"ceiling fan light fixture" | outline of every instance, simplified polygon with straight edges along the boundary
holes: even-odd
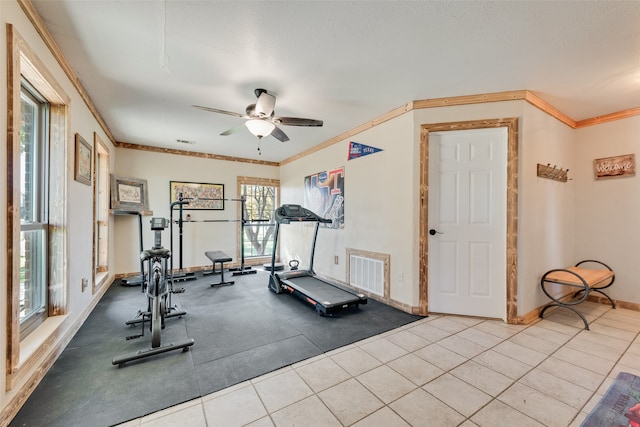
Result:
[[[245,122],[246,126],[252,134],[261,139],[262,138],[271,134],[271,132],[275,129],[275,125],[269,121],[257,119],[252,119]]]

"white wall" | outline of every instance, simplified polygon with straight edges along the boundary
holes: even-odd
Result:
[[[391,254],[391,299],[414,307],[419,304],[418,286],[419,260],[419,166],[420,126],[425,124],[511,117],[519,117],[519,137],[518,272],[518,314],[524,314],[547,302],[539,286],[539,277],[548,269],[573,263],[575,258],[573,249],[574,181],[562,183],[536,177],[536,165],[549,163],[574,170],[575,133],[572,129],[523,101],[505,102],[415,110],[354,136],[351,140],[384,149],[382,152],[346,162],[349,140],[342,141],[326,149],[283,166],[281,172],[282,203],[303,203],[303,178],[309,174],[345,165],[345,226],[343,230],[320,230],[315,266],[318,273],[340,281],[346,281],[344,260],[337,266],[332,263],[335,254],[343,260],[346,247]],[[282,235],[281,253],[286,263],[288,247],[297,249],[307,237],[299,232]]]
[[[576,212],[575,219],[576,235],[575,242],[577,259],[599,259],[610,265],[616,273],[616,281],[608,293],[613,298],[629,302],[640,303],[640,232],[640,176],[602,179],[598,180],[594,178],[593,159],[629,154],[637,154],[640,149],[640,117],[635,117],[577,130],[578,143],[575,152],[577,167],[575,176],[576,180]]]
[[[223,184],[226,199],[237,199],[237,176],[245,176],[272,179],[278,179],[278,168],[274,166],[216,160],[197,157],[176,155],[140,150],[117,148],[118,161],[113,174],[147,180],[149,189],[149,207],[154,216],[170,218],[170,181],[178,181]],[[183,268],[210,266],[211,262],[205,257],[204,251],[221,250],[238,262],[237,222],[193,222],[184,224],[183,231]],[[115,217],[115,269],[118,274],[139,272],[139,257],[138,220],[137,216],[119,215]],[[225,201],[224,210],[185,210],[182,215],[190,214],[193,221],[210,220],[238,220],[240,202]],[[150,217],[143,217],[143,238],[145,250],[152,246],[154,235],[149,226]],[[174,224],[173,239],[175,257],[173,263],[174,269],[179,267],[179,252],[178,227]],[[170,229],[162,233],[162,243],[165,248],[170,248]],[[176,220],[179,214],[175,211],[173,216]]]
[[[518,230],[518,314],[523,315],[549,302],[548,298],[542,293],[540,286],[540,278],[547,271],[554,268],[562,268],[577,263],[574,240],[575,232],[575,216],[578,211],[575,200],[575,187],[578,180],[575,173],[578,166],[575,156],[577,144],[574,130],[529,104],[525,104],[524,114],[521,124]],[[569,169],[568,175],[570,179],[567,183],[537,177],[537,163]]]
[[[573,129],[524,101],[505,102],[427,109],[416,112],[416,133],[420,124],[449,122],[507,117],[519,118],[518,201],[518,315],[523,315],[549,301],[539,287],[540,276],[549,269],[570,265],[575,262],[573,249],[574,181],[563,183],[537,177],[537,164],[550,164],[574,171],[575,134]]]
[[[314,266],[317,273],[346,283],[345,250],[349,248],[391,254],[391,298],[401,303],[411,303],[417,299],[417,255],[413,247],[417,238],[414,234],[414,201],[416,189],[413,185],[417,171],[416,154],[420,147],[414,145],[413,119],[411,113],[375,127],[351,138],[356,142],[382,149],[383,151],[347,162],[350,140],[344,140],[316,153],[281,167],[282,203],[304,204],[303,181],[305,176],[341,166],[345,166],[344,204],[345,220],[344,229],[320,229],[318,239]],[[298,254],[294,248],[305,246],[311,237],[300,230],[303,226],[295,225],[282,227],[280,253],[284,262]],[[334,264],[334,255],[339,256],[339,265]]]
[[[415,130],[417,134],[421,124],[515,117],[519,118],[518,206],[518,315],[523,315],[549,301],[539,287],[540,276],[549,269],[569,265],[575,262],[573,249],[574,181],[563,183],[537,177],[537,163],[550,164],[574,170],[573,154],[575,149],[575,139],[574,130],[524,101],[503,102],[416,110]],[[418,198],[414,209],[418,209]]]

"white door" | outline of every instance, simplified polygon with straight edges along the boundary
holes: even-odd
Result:
[[[504,319],[506,315],[506,202],[507,149],[508,132],[506,127],[429,133],[428,262],[428,305],[431,312],[479,316]]]

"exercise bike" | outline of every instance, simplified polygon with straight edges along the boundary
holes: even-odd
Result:
[[[167,264],[166,259],[171,257],[172,251],[164,249],[161,244],[161,231],[167,228],[167,219],[154,217],[152,221],[151,229],[156,233],[152,251],[157,250],[167,251],[164,264],[156,262],[158,269],[162,269],[165,273],[165,277],[169,277],[168,284],[168,288],[163,289],[161,293],[166,294],[162,300],[162,319],[164,328],[164,319],[174,317],[181,317],[188,313],[172,303],[172,295],[175,293],[185,293],[185,288],[174,288],[174,275],[167,276]],[[141,251],[141,291],[146,293],[147,285],[155,280],[153,276],[148,273],[153,266],[144,255],[147,251]],[[149,321],[149,315],[153,311],[149,304],[146,311],[139,310],[137,314],[136,318],[126,321],[126,325],[134,325],[139,323],[143,323],[141,334],[126,337],[130,339],[138,338],[144,335],[144,322]],[[172,268],[173,263],[169,262],[169,271],[173,272]],[[150,265],[145,269],[145,262]]]
[[[155,233],[154,245],[152,249],[142,251],[140,255],[142,262],[147,264],[147,278],[143,282],[143,289],[146,293],[148,305],[147,312],[140,312],[142,326],[140,334],[127,337],[127,340],[144,336],[145,324],[148,320],[151,333],[151,348],[113,357],[112,364],[122,366],[127,362],[178,349],[185,351],[194,344],[194,340],[189,338],[162,346],[161,341],[161,331],[164,327],[165,318],[169,310],[167,302],[170,297],[170,277],[168,271],[168,261],[171,256],[171,251],[162,247],[161,240],[161,232],[168,227],[166,218],[153,217],[151,221],[151,228]]]

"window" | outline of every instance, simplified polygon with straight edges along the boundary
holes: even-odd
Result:
[[[8,273],[6,307],[6,369],[5,388],[10,391],[16,384],[26,384],[29,375],[35,373],[43,355],[50,350],[51,340],[60,335],[64,324],[64,316],[68,313],[67,190],[67,174],[68,154],[67,147],[69,98],[53,76],[11,24],[7,24],[6,40],[7,46],[7,90],[7,121],[6,148],[7,152],[6,223],[6,236],[7,246],[4,251]],[[41,329],[44,334],[32,333]]]
[[[106,283],[108,268],[108,251],[109,213],[109,190],[110,186],[109,161],[109,151],[98,135],[94,132],[94,144],[96,156],[95,160],[94,199],[94,206],[95,210],[94,217],[95,222],[94,239],[94,280],[93,293],[97,292],[104,283]]]
[[[47,317],[48,225],[48,137],[49,103],[24,79],[21,86],[20,147],[20,285],[19,316],[21,337],[26,336]]]
[[[244,258],[263,258],[270,257],[272,253],[275,228],[274,219],[274,211],[278,207],[279,197],[279,180],[239,177],[238,181],[240,197],[245,199],[243,217],[246,221],[244,229],[244,235],[240,237],[244,248]]]

